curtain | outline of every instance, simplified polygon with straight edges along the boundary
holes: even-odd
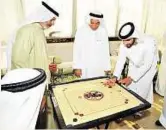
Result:
[[[0,42],[7,42],[9,39],[10,35],[12,35],[12,33],[17,26],[20,21],[21,23],[21,21],[23,17],[23,9],[21,0],[6,0],[2,1],[2,0],[0,2],[0,18],[1,16],[0,21]]]
[[[97,0],[96,3],[96,8],[101,11],[104,15],[104,19],[105,23],[108,33],[109,36],[115,36],[116,34],[117,22],[118,18],[117,20],[118,16],[118,10],[119,0]]]
[[[94,10],[95,6],[95,0],[77,0],[77,2],[76,9],[77,7],[76,11],[77,9],[76,18],[77,28],[80,28],[85,22],[85,18],[91,10]]]
[[[143,31],[142,28],[142,23],[143,17],[142,19],[143,9],[143,4],[144,4],[143,2],[144,0],[119,0],[119,11],[118,24],[118,28],[116,29],[120,30],[119,29],[124,23],[129,22],[133,22],[136,26],[139,29],[137,30]]]
[[[71,37],[72,35],[72,25],[73,9],[73,0],[61,0],[62,4],[62,8],[58,23],[54,25],[56,26],[55,29],[58,28],[59,28],[60,33],[59,36],[62,37]]]
[[[164,12],[166,12],[166,0],[110,0],[60,0],[62,6],[60,14],[60,18],[56,20],[56,25],[46,31],[46,35],[48,36],[50,32],[55,32],[55,37],[70,37],[75,35],[75,30],[85,23],[85,17],[88,13],[90,11],[95,9],[101,11],[104,15],[105,24],[108,31],[109,36],[116,36],[120,26],[126,22],[130,21],[134,22],[139,30],[148,34],[152,34],[158,39],[159,45],[163,45],[162,39],[163,33],[166,29],[166,17],[163,16]],[[29,15],[39,5],[42,0],[6,0],[0,2],[0,14],[1,18],[0,23],[0,41],[3,42],[4,40],[6,43],[10,35],[18,24],[22,21],[24,17]]]
[[[166,11],[166,0],[150,0],[149,6],[149,10],[148,12],[146,26],[145,33],[153,35],[157,38],[159,47],[162,50],[163,47],[166,46],[166,42],[164,46],[164,42],[162,42],[164,31],[165,33],[166,27],[166,17],[164,15]]]

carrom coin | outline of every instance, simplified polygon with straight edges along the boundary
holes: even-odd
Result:
[[[73,118],[73,122],[77,122],[77,118]]]

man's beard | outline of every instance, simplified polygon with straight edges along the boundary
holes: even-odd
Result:
[[[49,28],[47,26],[43,26],[44,31],[45,30]]]
[[[51,27],[51,25],[47,25],[43,26],[43,29],[45,30]]]
[[[126,45],[127,48],[131,48],[133,45],[134,44],[130,44]]]
[[[134,39],[132,44],[127,44],[126,46],[127,48],[131,48],[135,43],[136,40]]]

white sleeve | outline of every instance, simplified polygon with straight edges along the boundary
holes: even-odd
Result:
[[[77,31],[74,42],[73,47],[73,69],[81,69],[83,65],[83,62],[82,59],[83,61],[82,56],[83,58],[82,53],[82,37],[80,31]]]
[[[114,72],[114,76],[116,76],[119,80],[121,75],[121,74],[124,67],[124,65],[126,61],[126,56],[127,58],[125,48],[123,44],[121,43],[119,51],[119,55],[117,61]]]
[[[157,52],[156,47],[155,45],[152,47],[147,46],[147,49],[144,55],[144,64],[142,66],[135,70],[136,72],[132,75],[128,75],[136,82],[143,76],[148,72],[152,65],[155,59],[156,59],[156,65],[157,65],[156,50]]]

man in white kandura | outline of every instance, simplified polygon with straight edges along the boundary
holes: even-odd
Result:
[[[164,104],[162,112],[160,116],[159,120],[158,120],[154,123],[158,126],[164,126],[162,127],[166,128],[166,91],[165,91]]]
[[[3,77],[1,81],[0,100],[0,130],[22,130],[35,129],[35,127],[39,113],[40,108],[46,84],[46,75],[44,70],[40,69],[21,68],[19,69],[15,69],[7,72],[7,74]]]
[[[35,11],[32,12],[17,29],[16,32],[11,40],[8,45],[8,69],[25,68],[40,68],[45,70],[47,75],[47,76],[49,82],[50,72],[49,74],[48,63],[48,55],[46,45],[47,44],[46,39],[44,32],[44,30],[52,26],[59,15],[59,13],[55,10],[59,7],[58,6],[57,2],[54,0],[47,0],[43,1],[42,1]]]
[[[158,75],[155,88],[156,91],[159,95],[164,96],[166,89],[166,77],[165,73],[166,67],[166,32],[165,32],[163,37],[162,44],[162,54],[161,63],[159,69]]]
[[[103,14],[102,14],[97,11],[96,11],[89,13],[89,14],[86,20],[86,24],[84,25],[79,29],[77,31],[75,38],[73,52],[73,67],[75,75],[82,78],[90,78],[102,76],[105,76],[105,73],[109,72],[111,68],[110,61],[109,46],[108,35],[105,27],[103,21]]]
[[[156,41],[153,37],[146,35],[142,34],[142,36],[135,27],[135,25],[131,22],[127,22],[129,23],[126,23],[120,28],[119,33],[119,37],[122,41],[122,43],[120,46],[119,54],[116,66],[114,72],[114,77],[105,83],[112,86],[116,83],[115,82],[119,80],[119,82],[123,84],[143,98],[151,103],[153,102],[153,80],[154,76],[156,73],[157,69],[158,53],[157,48]],[[127,57],[128,61],[129,59],[128,76],[125,78],[120,80],[121,73],[125,63]]]

